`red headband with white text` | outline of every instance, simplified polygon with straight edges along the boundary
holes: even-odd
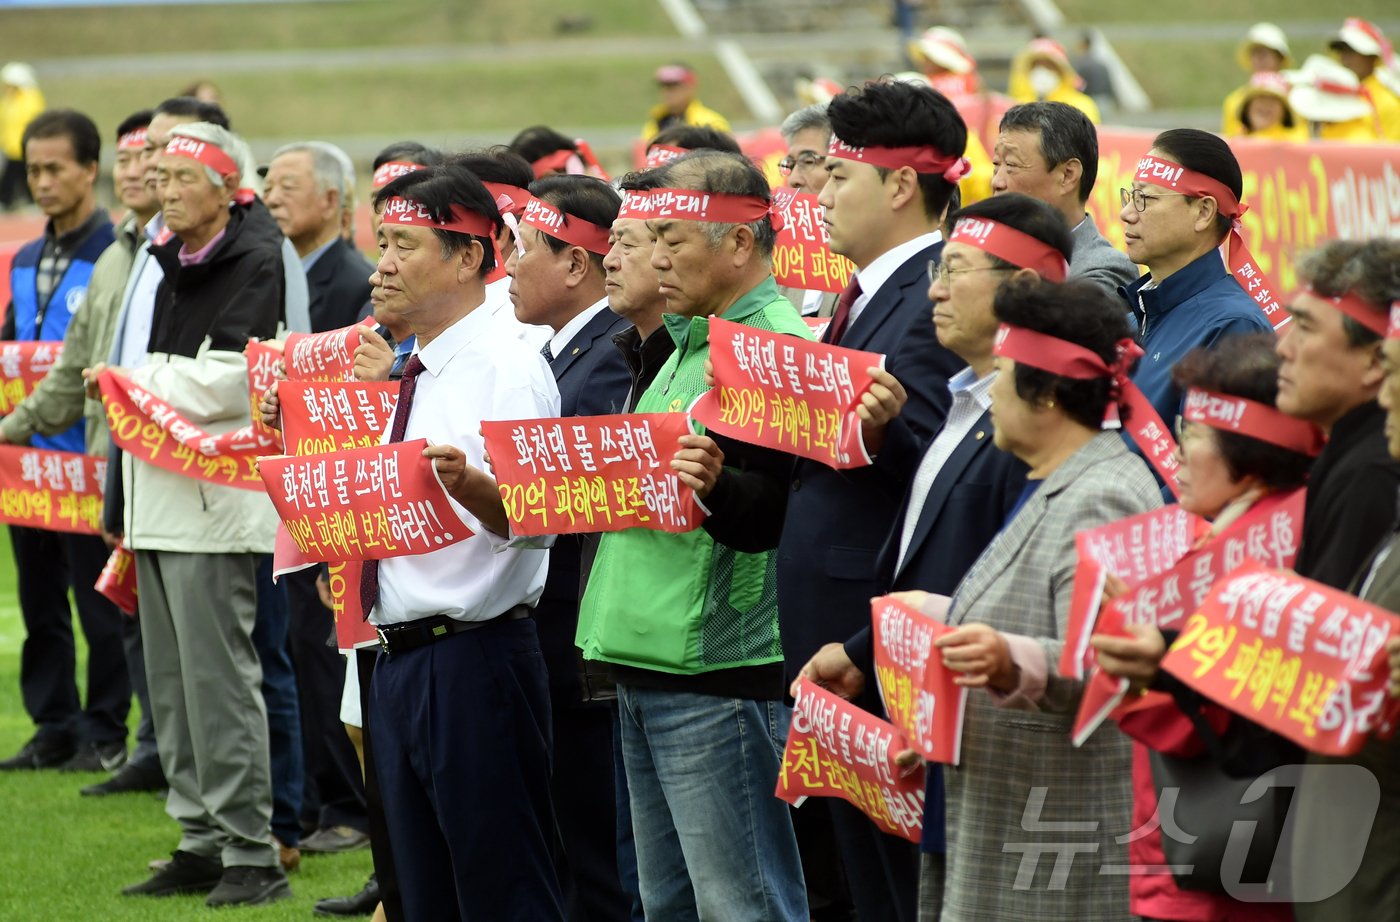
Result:
[[[1400,301],[1393,301],[1390,308],[1389,324],[1386,334],[1386,339],[1400,339]]]
[[[642,191],[626,191],[618,217],[645,220],[681,220],[729,224],[749,224],[768,217],[775,229],[781,229],[782,221],[780,213],[774,211],[771,202],[759,196],[751,196],[703,192],[685,189],[664,188]]]
[[[1276,331],[1291,319],[1278,300],[1278,291],[1259,266],[1245,245],[1241,233],[1241,217],[1248,209],[1226,185],[1206,175],[1189,170],[1179,164],[1146,155],[1139,162],[1134,178],[1136,182],[1159,186],[1192,197],[1210,197],[1216,200],[1218,212],[1231,221],[1231,229],[1226,238],[1224,256],[1226,264],[1238,284],[1259,306]]]
[[[164,151],[165,155],[185,157],[196,161],[212,169],[222,177],[239,176],[241,171],[234,159],[214,144],[186,136],[176,135],[170,139]]]
[[[829,146],[828,157],[859,162],[887,169],[897,169],[908,167],[922,175],[939,175],[948,182],[957,183],[971,171],[970,161],[963,155],[948,155],[933,146],[912,146],[890,147],[878,146],[856,147],[848,144],[833,135]]]
[[[459,205],[453,205],[451,209],[451,220],[446,222],[436,222],[421,204],[410,199],[396,196],[384,201],[381,216],[383,225],[419,226],[455,232],[473,236],[492,237],[494,229],[489,218]]]
[[[1340,296],[1331,296],[1320,293],[1310,285],[1304,287],[1303,292],[1311,296],[1327,302],[1343,313],[1383,338],[1388,335],[1390,318],[1384,305],[1369,301],[1349,291]]]
[[[999,222],[981,218],[966,217],[958,220],[948,242],[966,244],[1019,267],[1033,270],[1048,281],[1063,282],[1068,274],[1069,267],[1062,253],[1052,246],[1030,235]]]
[[[1199,423],[1221,431],[1232,432],[1292,451],[1314,457],[1321,451],[1325,439],[1320,429],[1311,423],[1283,413],[1274,407],[1241,397],[1216,393],[1196,388],[1189,388],[1181,417],[1187,421]]]
[[[372,179],[372,188],[377,190],[401,176],[423,169],[421,165],[403,161],[390,161],[380,165],[374,172]]]
[[[117,151],[139,151],[145,148],[147,136],[147,127],[143,126],[119,136],[117,143]]]
[[[1126,337],[1117,343],[1117,357],[1111,365],[1089,349],[1047,334],[1002,324],[996,338],[994,353],[1030,367],[1064,377],[1082,380],[1109,378],[1113,383],[1102,426],[1105,429],[1121,428],[1124,415],[1119,408],[1127,409],[1128,434],[1174,494],[1180,494],[1177,480],[1179,469],[1174,439],[1152,404],[1129,377],[1132,364],[1143,355],[1142,348]]]
[[[504,215],[508,213],[518,216],[523,214],[528,203],[531,199],[530,193],[525,189],[510,184],[491,182],[483,182],[484,186],[494,199],[499,211]]]
[[[584,220],[576,216],[567,215],[544,200],[532,197],[526,205],[521,223],[535,228],[541,232],[569,244],[579,246],[592,253],[605,256],[610,249],[608,229]]]

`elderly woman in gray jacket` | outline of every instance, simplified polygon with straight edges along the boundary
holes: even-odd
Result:
[[[1131,363],[1130,332],[1120,304],[1091,284],[1073,281],[1060,285],[1033,281],[1003,286],[993,306],[1002,327],[998,343],[998,375],[991,392],[996,444],[1030,466],[1026,489],[1001,531],[963,579],[946,614],[955,629],[938,642],[944,661],[973,690],[967,706],[959,767],[945,767],[947,842],[946,884],[942,902],[942,922],[1021,919],[1128,920],[1127,847],[1132,799],[1129,742],[1114,725],[1102,726],[1080,749],[1071,746],[1071,729],[1084,683],[1057,675],[1076,562],[1075,533],[1160,506],[1160,493],[1146,463],[1128,450],[1117,431],[1105,431]],[[914,598],[928,609],[933,600]]]

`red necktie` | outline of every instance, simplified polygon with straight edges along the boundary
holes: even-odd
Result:
[[[409,358],[400,381],[400,388],[391,428],[389,442],[401,442],[404,436],[418,377],[425,367],[416,353]],[[379,585],[379,560],[363,560],[360,590],[360,599],[362,603],[362,618],[366,620],[378,597]]]
[[[857,278],[853,276],[849,284],[842,292],[839,297],[824,341],[829,344],[838,345],[848,325],[852,306],[862,293],[861,287]]]

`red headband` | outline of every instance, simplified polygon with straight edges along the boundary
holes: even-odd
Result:
[[[776,229],[782,229],[781,214],[773,210],[773,205],[761,197],[696,191],[684,189],[662,188],[644,192],[626,191],[618,217],[651,220],[671,219],[704,222],[745,224],[755,222],[767,217]]]
[[[527,203],[521,223],[535,228],[541,232],[570,244],[582,247],[592,253],[606,255],[610,249],[609,230],[575,216],[567,215],[543,200],[532,197]]]
[[[971,172],[970,161],[963,155],[947,155],[933,146],[884,147],[880,146],[852,147],[833,135],[827,156],[865,163],[870,165],[889,169],[912,168],[916,173],[928,175],[940,175],[948,182],[956,183]]]
[[[223,150],[211,143],[181,135],[177,135],[171,138],[165,149],[164,154],[192,159],[212,169],[222,177],[236,176],[242,173],[236,162]]]
[[[1346,315],[1372,331],[1383,337],[1387,336],[1389,318],[1384,307],[1350,292],[1334,297],[1320,293],[1309,284],[1303,288],[1303,293],[1327,302]]]
[[[1391,305],[1389,326],[1386,333],[1386,339],[1400,339],[1400,301],[1394,301]]]
[[[1182,414],[1183,419],[1202,424],[1221,431],[1232,432],[1292,451],[1314,457],[1320,453],[1325,440],[1321,430],[1313,424],[1285,414],[1273,407],[1241,397],[1216,393],[1192,387],[1188,390]]]
[[[475,236],[493,237],[493,226],[487,217],[458,205],[453,205],[451,209],[451,220],[447,222],[436,222],[420,203],[406,198],[395,196],[384,202],[382,210],[382,223],[386,225],[399,225],[427,227]]]
[[[688,149],[662,144],[652,146],[647,152],[644,168],[651,169],[676,159],[688,153]]]
[[[120,136],[117,141],[117,150],[143,150],[145,146],[147,135],[147,127],[139,127]]]
[[[377,190],[388,184],[395,179],[413,172],[423,169],[421,165],[409,162],[399,161],[390,161],[380,165],[374,172],[372,179],[372,187]]]
[[[1068,274],[1068,264],[1059,250],[1032,236],[1001,223],[987,219],[966,217],[958,220],[948,242],[965,244],[981,250],[1021,268],[1031,269],[1048,281],[1063,282]]]
[[[503,183],[483,182],[484,186],[494,199],[499,211],[503,214],[510,213],[518,216],[522,214],[531,198],[528,191],[520,187]]]
[[[584,174],[584,164],[583,159],[576,150],[565,149],[557,150],[539,158],[531,163],[535,177],[540,178],[557,170],[561,170],[571,174]],[[571,164],[570,159],[577,159],[577,164]]]

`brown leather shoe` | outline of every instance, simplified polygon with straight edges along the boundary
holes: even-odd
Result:
[[[294,846],[288,846],[284,844],[274,836],[273,841],[278,851],[279,862],[284,872],[291,873],[299,869],[301,861],[301,850]]]

